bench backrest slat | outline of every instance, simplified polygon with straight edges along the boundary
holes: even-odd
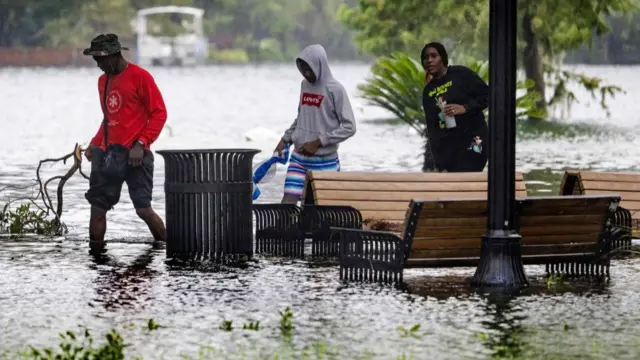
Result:
[[[486,172],[463,173],[383,172],[315,172],[311,171],[307,175],[303,199],[304,204],[327,205],[347,205],[358,209],[362,214],[364,219],[395,221],[400,222],[404,220],[409,202],[416,198],[428,199],[447,198],[486,198],[487,194],[488,177]],[[518,196],[526,196],[526,189],[522,173],[516,172],[516,190]]]
[[[618,172],[573,171],[565,171],[561,184],[560,191],[561,195],[587,195],[610,194],[617,194],[621,196],[622,200],[620,205],[630,211],[633,218],[640,218],[640,173]]]
[[[423,199],[413,201],[410,206],[415,206],[419,204],[422,208],[420,214],[417,219],[411,248],[409,256],[409,262],[415,259],[436,259],[458,257],[478,257],[482,237],[486,232],[488,203],[486,199],[480,198],[468,199],[443,199],[439,200]]]
[[[580,253],[593,253],[600,245],[600,238],[611,204],[619,201],[619,197],[600,195],[594,196],[527,197],[517,199],[517,224],[513,224],[520,229],[523,256],[554,255],[564,255]],[[421,211],[416,222],[409,259],[409,263],[427,259],[470,258],[479,258],[482,237],[486,232],[488,202],[484,199],[466,199],[424,200],[413,200],[410,207],[421,206]]]
[[[562,254],[593,251],[599,244],[602,231],[608,215],[608,209],[612,202],[619,201],[615,196],[609,197],[605,195],[592,197],[573,196],[567,197],[546,197],[521,199],[518,206],[519,212],[518,218],[523,247],[527,246],[531,248],[523,251],[523,255],[534,255],[540,246],[545,246],[552,250],[554,254]]]

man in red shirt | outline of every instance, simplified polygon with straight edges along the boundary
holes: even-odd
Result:
[[[153,183],[154,159],[150,146],[158,137],[163,128],[167,118],[167,113],[163,98],[153,78],[147,71],[136,65],[128,62],[123,58],[121,50],[129,50],[120,45],[118,38],[115,34],[102,34],[91,40],[91,47],[84,50],[84,55],[92,56],[98,66],[104,73],[99,77],[98,86],[103,114],[103,122],[85,153],[86,158],[91,162],[90,187],[85,196],[91,205],[90,232],[90,251],[94,254],[99,254],[105,251],[106,213],[118,204],[123,182],[127,183],[130,197],[137,214],[148,226],[155,240],[154,244],[159,245],[166,242],[166,230],[162,220],[151,207]]]

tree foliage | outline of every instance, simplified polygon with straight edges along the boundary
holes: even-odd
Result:
[[[38,45],[47,39],[43,32],[43,28],[48,21],[54,18],[69,16],[74,8],[78,7],[84,2],[81,0],[63,0],[57,1],[35,0],[0,0],[0,46],[29,46]]]
[[[303,46],[313,43],[320,43],[335,57],[353,58],[357,54],[349,35],[336,15],[339,8],[346,0],[84,0],[62,0],[58,1],[42,0],[0,0],[0,46],[40,46],[59,47],[63,46],[84,47],[97,33],[116,32],[124,43],[132,45],[135,38],[133,23],[136,10],[153,6],[171,5],[200,7],[205,10],[204,28],[206,37],[218,45],[218,50],[245,51],[248,57],[255,60],[291,60]],[[153,33],[171,35],[181,30],[177,17],[164,14],[157,14],[149,17],[148,29]]]
[[[572,52],[566,57],[564,61],[594,64],[637,64],[640,57],[640,11],[630,11],[632,12],[616,14],[608,17],[608,23],[611,31],[605,35],[595,38],[592,44],[586,45],[582,45],[579,50]],[[638,5],[640,1],[635,0]]]
[[[485,59],[488,55],[489,17],[489,0],[434,0],[427,7],[422,0],[359,0],[359,6],[353,7],[342,5],[339,11],[339,17],[350,31],[354,31],[354,37],[359,51],[377,56],[387,55],[395,51],[413,53],[420,50],[423,44],[431,40],[444,40],[452,50]],[[583,44],[592,42],[594,35],[599,36],[610,31],[606,17],[610,14],[629,11],[635,8],[632,0],[591,0],[577,1],[533,0],[518,0],[520,24],[525,13],[532,13],[534,29],[545,55],[554,56],[579,47]],[[519,45],[521,50],[525,45],[521,39]]]
[[[52,47],[67,46],[71,46],[86,47],[89,41],[98,34],[112,32],[117,34],[125,40],[130,39],[133,33],[131,26],[131,18],[135,15],[135,10],[129,6],[128,0],[96,0],[83,3],[73,11],[71,16],[63,16],[49,20],[44,26],[42,33],[46,36],[47,40],[46,44]]]
[[[488,52],[489,16],[489,0],[433,0],[427,7],[422,0],[361,0],[358,7],[343,6],[340,10],[340,17],[348,29],[354,32],[354,39],[359,50],[366,54],[381,56],[400,51],[417,55],[425,42],[440,40],[449,49],[453,58],[463,62],[466,55],[486,59]],[[542,95],[540,108],[550,105],[563,105],[568,108],[577,99],[566,84],[576,83],[600,96],[601,105],[606,106],[606,98],[621,90],[614,86],[606,86],[601,79],[559,69],[558,57],[566,52],[592,42],[595,36],[608,32],[607,15],[635,8],[631,0],[590,0],[578,1],[532,0],[519,0],[520,34],[518,46],[527,77],[537,82],[530,90]],[[545,96],[546,87],[552,87],[552,96]]]
[[[422,0],[360,0],[359,6],[355,7],[342,6],[339,11],[339,17],[348,29],[352,31],[358,50],[364,53],[376,56],[384,56],[396,51],[417,55],[424,44],[431,39],[439,39],[455,53],[464,53],[483,58],[487,55],[486,47],[482,44],[487,37],[482,28],[477,29],[481,19],[488,18],[488,1],[468,0],[439,0],[430,2],[428,7]],[[474,54],[473,48],[479,48]]]
[[[551,57],[563,54],[567,51],[576,49],[585,44],[591,44],[595,36],[605,35],[610,29],[607,19],[610,14],[631,11],[635,6],[632,0],[587,0],[579,1],[529,0],[519,0],[518,4],[521,16],[526,13],[532,14],[534,31],[538,38],[544,54]]]

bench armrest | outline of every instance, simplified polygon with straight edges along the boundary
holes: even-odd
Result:
[[[601,234],[600,244],[598,253],[599,259],[609,259],[613,255],[619,252],[627,250],[626,242],[630,242],[629,228],[615,224],[609,224]]]
[[[361,213],[356,209],[350,206],[338,206],[316,205],[304,205],[302,209],[301,221],[304,230],[310,232],[317,230],[322,230],[327,231],[330,226],[349,228],[361,229],[363,221]]]
[[[264,230],[280,231],[284,232],[288,231],[291,227],[298,226],[301,210],[296,204],[252,204],[252,211],[255,216],[256,232]]]
[[[362,216],[358,210],[349,206],[304,205],[302,210],[301,219],[301,227],[308,237],[312,238],[312,257],[326,259],[339,257],[339,242],[331,238],[330,227],[338,227],[362,229]]]
[[[618,206],[612,218],[612,226],[618,233],[616,237],[612,242],[612,250],[629,250],[631,249],[633,233],[633,226],[632,213],[628,210],[620,206]]]
[[[294,204],[253,204],[252,208],[252,212],[255,216],[255,250],[256,254],[275,256],[300,257],[304,257],[304,242],[305,238],[304,234],[300,229],[300,217],[301,209]]]
[[[331,237],[339,236],[339,243],[340,279],[401,283],[403,270],[407,255],[409,250],[403,240],[395,234],[390,232],[331,227]]]

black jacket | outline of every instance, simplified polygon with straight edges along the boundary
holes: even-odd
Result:
[[[431,80],[426,86],[423,92],[423,107],[425,114],[430,147],[437,165],[444,152],[450,153],[462,147],[467,148],[472,138],[476,136],[486,139],[488,132],[488,128],[483,111],[488,107],[489,87],[473,70],[463,66],[449,66],[447,72],[443,77]],[[447,130],[441,111],[436,102],[440,96],[448,104],[454,104],[463,105],[467,109],[465,114],[455,116],[457,126]]]

